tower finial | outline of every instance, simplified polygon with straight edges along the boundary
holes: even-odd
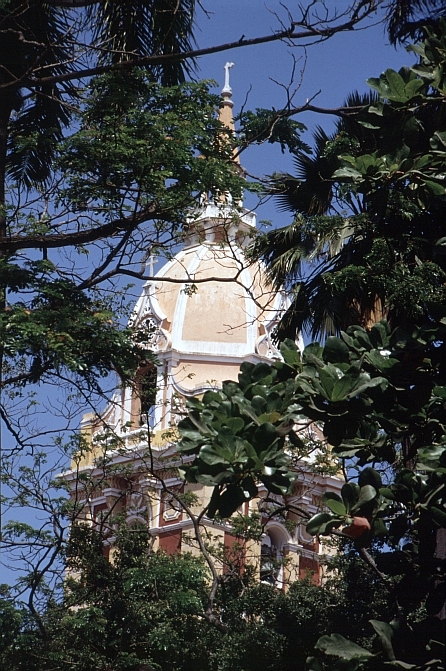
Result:
[[[219,118],[223,125],[234,133],[234,123],[232,111],[234,104],[231,98],[232,94],[232,89],[229,82],[229,70],[234,66],[234,62],[226,62],[224,67],[225,73],[225,79],[223,88],[221,92],[222,100],[220,109]],[[234,159],[235,163],[240,163],[238,152],[234,151]]]
[[[234,62],[226,62],[224,67],[225,73],[225,79],[223,88],[221,92],[221,95],[223,99],[220,111],[220,120],[224,125],[234,131],[234,126],[232,114],[232,109],[234,104],[231,98],[232,94],[232,89],[229,82],[229,70],[234,66]]]
[[[229,80],[229,70],[234,66],[234,62],[226,62],[225,67],[224,65],[225,75],[225,79],[224,86],[221,92],[222,96],[226,97],[227,96],[231,97],[232,93],[232,88],[230,87]]]

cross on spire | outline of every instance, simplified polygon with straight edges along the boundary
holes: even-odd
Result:
[[[151,254],[146,258],[145,263],[145,268],[146,272],[148,269],[149,273],[149,276],[152,277],[154,276],[154,265],[158,262],[155,255]]]
[[[232,88],[230,87],[229,80],[229,70],[234,66],[234,62],[226,62],[225,67],[224,65],[225,75],[225,79],[224,86],[221,92],[222,95],[227,95],[231,96],[232,94]]]

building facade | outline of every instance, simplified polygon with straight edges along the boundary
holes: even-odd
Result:
[[[255,563],[261,579],[279,586],[311,572],[316,582],[321,578],[320,558],[326,550],[307,533],[298,510],[305,509],[310,515],[318,511],[324,491],[340,490],[338,478],[315,475],[308,460],[298,465],[299,473],[293,493],[285,499],[259,490],[259,498],[245,504],[239,515],[254,515],[263,530],[257,541],[242,542],[234,532],[232,524],[210,520],[201,514],[210,498],[213,488],[187,484],[181,479],[178,469],[181,464],[175,448],[177,438],[175,427],[184,412],[185,398],[204,394],[207,389],[220,388],[224,380],[236,379],[242,362],[270,362],[281,356],[271,340],[271,334],[288,304],[286,295],[269,288],[260,264],[247,262],[244,251],[256,230],[256,214],[241,207],[233,207],[230,202],[206,202],[191,217],[182,249],[145,284],[131,316],[131,325],[146,332],[148,348],[156,354],[157,365],[149,363],[139,371],[133,385],[117,391],[106,409],[99,413],[87,413],[82,420],[81,431],[89,448],[65,475],[84,520],[103,529],[107,527],[105,548],[112,547],[115,520],[120,516],[130,523],[138,521],[148,524],[154,548],[170,553],[186,551],[200,552],[197,541],[197,520],[203,537],[214,550],[219,570],[226,571],[234,564]],[[228,76],[223,91],[223,117],[230,126],[232,105]],[[288,512],[276,517],[273,508],[285,506]],[[150,257],[147,264],[153,276],[154,259]]]

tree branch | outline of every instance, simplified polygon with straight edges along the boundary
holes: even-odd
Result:
[[[136,228],[148,219],[155,217],[158,219],[169,221],[169,217],[168,213],[157,212],[155,206],[153,205],[129,217],[122,217],[97,227],[84,230],[46,235],[14,236],[0,240],[0,250],[3,251],[13,252],[22,249],[46,249],[80,245],[105,238]]]
[[[180,62],[234,49],[284,40],[299,41],[314,39],[321,41],[328,39],[339,32],[350,32],[354,30],[356,25],[375,13],[378,5],[382,4],[382,0],[375,2],[359,2],[353,11],[354,5],[350,8],[353,12],[353,16],[343,23],[332,26],[319,27],[315,25],[299,22],[292,22],[288,28],[271,34],[248,39],[243,36],[238,40],[205,48],[192,50],[182,53],[148,55],[130,59],[116,63],[88,68],[63,74],[43,77],[31,77],[13,81],[3,84],[0,88],[15,87],[19,84],[29,88],[75,80],[98,75],[114,70],[119,70],[137,67],[163,65],[161,64]],[[60,2],[54,1],[49,4],[72,6],[81,6],[93,3],[88,0],[60,0]],[[295,30],[299,27],[303,30]],[[346,9],[344,16],[348,13]]]

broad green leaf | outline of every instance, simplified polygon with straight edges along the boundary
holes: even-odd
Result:
[[[340,401],[346,399],[350,393],[355,387],[358,381],[358,374],[346,374],[340,379],[336,382],[333,388],[332,392],[331,401]]]
[[[425,167],[431,162],[433,157],[432,154],[425,154],[415,161],[414,166],[415,170],[420,170]]]
[[[371,343],[378,349],[383,348],[387,348],[389,341],[389,336],[391,332],[390,327],[386,321],[383,320],[374,324],[370,330],[369,335]]]
[[[279,412],[275,411],[274,412],[266,413],[259,415],[258,420],[260,424],[267,423],[265,422],[274,423],[281,419],[281,415]]]
[[[324,495],[324,502],[327,507],[334,513],[341,516],[345,516],[347,512],[346,508],[339,496],[334,493],[329,492]]]
[[[369,108],[369,112],[378,116],[383,116],[384,108],[383,102],[379,102],[375,105],[371,105]],[[376,128],[381,128],[381,126],[376,126]]]
[[[222,394],[218,392],[216,392],[212,390],[207,390],[204,394],[202,400],[205,405],[207,405],[213,402],[217,402],[220,403],[223,399]],[[190,399],[192,401],[196,399]]]
[[[399,364],[399,361],[386,355],[382,350],[375,349],[367,353],[366,356],[367,360],[380,371],[388,370]]]
[[[244,446],[246,453],[250,459],[254,461],[255,468],[260,469],[264,468],[263,467],[263,463],[259,458],[257,453],[249,442],[245,441]]]
[[[334,172],[333,177],[336,179],[341,179],[343,178],[357,180],[362,179],[362,173],[357,170],[353,168],[347,167],[342,168],[338,169]]]
[[[361,647],[339,634],[331,634],[333,635],[321,637],[317,642],[315,648],[321,650],[327,654],[345,659],[364,658],[374,656],[369,651]]]
[[[359,486],[354,483],[345,483],[342,488],[341,491],[342,498],[344,502],[347,512],[349,512],[358,499],[359,493]]]
[[[422,80],[418,78],[414,78],[406,84],[405,89],[407,95],[409,99],[415,96],[420,93],[421,89],[426,85]]]
[[[359,124],[364,127],[368,129],[375,130],[379,130],[380,126],[371,123],[366,121],[358,121]],[[374,108],[370,107],[369,110],[371,112],[377,111],[377,108],[373,107]],[[382,115],[382,111],[380,109],[380,111]]]
[[[385,71],[385,76],[389,85],[390,93],[387,97],[391,100],[398,102],[404,102],[408,100],[408,96],[406,92],[406,84],[400,74],[390,68]]]
[[[369,87],[373,88],[378,91],[379,91],[379,89],[381,82],[380,78],[371,77],[371,78],[366,79],[366,82]]]
[[[350,363],[349,353],[349,349],[347,346],[339,337],[329,336],[325,342],[325,346],[323,350],[323,358],[326,362],[335,364],[340,363]]]
[[[382,160],[374,154],[364,154],[356,158],[355,166],[361,173],[361,174],[365,175],[377,169],[381,164]]]
[[[348,394],[348,398],[352,398],[359,395],[367,390],[375,387],[380,386],[385,390],[388,386],[389,383],[387,379],[383,377],[378,377],[371,379],[368,374],[362,374],[360,377],[360,383],[352,392]]]
[[[239,432],[240,430],[244,428],[245,424],[242,418],[236,417],[231,417],[229,418],[228,418],[226,423],[231,430],[234,434]]]
[[[262,415],[266,407],[266,399],[259,395],[254,395],[251,401],[251,403],[253,408],[257,415],[257,416]]]
[[[430,141],[430,143],[431,147],[435,150],[439,150],[440,149],[444,151],[446,148],[446,131],[436,131]]]
[[[440,184],[436,182],[430,181],[432,180],[423,179],[423,181],[425,185],[432,195],[437,196],[441,196],[445,194],[445,187],[444,187]]]
[[[254,368],[251,372],[251,378],[253,382],[258,382],[267,378],[271,375],[271,369],[272,367],[268,364],[263,362],[254,366]]]
[[[372,531],[375,536],[387,536],[388,532],[387,528],[382,518],[377,517],[373,520],[372,527]]]
[[[309,520],[306,526],[307,533],[313,536],[318,534],[321,527],[326,523],[332,520],[332,516],[328,513],[318,513]]]
[[[199,458],[204,462],[209,465],[213,465],[222,464],[229,465],[233,460],[234,454],[230,450],[217,447],[213,445],[204,445],[200,450],[199,454]]]
[[[380,488],[379,492],[381,496],[382,496],[387,499],[392,500],[392,501],[395,500],[395,496],[393,492],[390,488],[386,487],[382,488]]]
[[[302,356],[300,350],[298,350],[294,343],[291,343],[295,346],[291,348],[289,339],[288,339],[280,344],[280,351],[283,358],[286,363],[292,367],[296,367],[300,364],[302,360]]]
[[[233,432],[229,426],[224,425],[219,428],[216,440],[222,447],[227,448],[232,451],[235,449],[235,444],[236,438]]]
[[[322,359],[323,347],[317,342],[313,342],[305,347],[303,354],[303,358],[304,360],[310,357],[314,357],[316,361],[321,364],[323,363]]]
[[[325,396],[329,399],[331,399],[334,386],[338,378],[333,371],[327,365],[319,371],[319,377],[322,388]]]
[[[361,506],[367,503],[372,500],[376,497],[377,493],[376,489],[372,486],[368,484],[360,488],[359,496],[357,504],[351,510],[357,510],[361,508]]]
[[[384,651],[386,655],[388,660],[391,661],[396,659],[392,644],[392,640],[394,633],[395,633],[393,629],[388,623],[372,619],[369,621],[377,634],[380,640]]]
[[[374,490],[379,490],[382,486],[382,481],[381,476],[375,469],[370,467],[366,467],[360,472],[358,480],[358,486],[363,487],[366,485],[371,485],[376,489]]]

